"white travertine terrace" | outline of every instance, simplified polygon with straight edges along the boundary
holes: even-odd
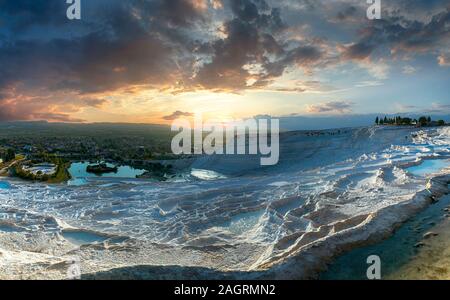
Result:
[[[10,188],[0,190],[0,278],[65,278],[68,261],[74,256],[79,257],[83,275],[101,278],[113,278],[119,274],[133,278],[279,278],[307,278],[312,276],[337,254],[359,245],[380,240],[388,236],[394,228],[447,192],[447,185],[449,181],[450,131],[448,127],[436,129],[392,128],[371,127],[366,128],[308,132],[290,132],[282,135],[280,161],[276,167],[259,168],[259,158],[250,156],[206,157],[199,159],[191,166],[197,170],[207,170],[224,175],[216,180],[204,181],[190,177],[185,180],[173,182],[150,183],[137,180],[112,179],[107,182],[93,179],[83,186],[73,187],[64,185],[52,186],[9,180]],[[424,177],[412,174],[406,170],[428,159],[440,159],[442,168]]]

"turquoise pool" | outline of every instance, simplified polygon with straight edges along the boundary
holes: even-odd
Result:
[[[426,175],[438,172],[443,169],[450,166],[450,161],[446,160],[442,160],[436,159],[434,160],[427,160],[423,161],[420,165],[411,167],[406,169],[408,172],[414,175],[419,176],[426,176]]]
[[[0,181],[0,190],[3,189],[10,189],[11,187],[11,186],[8,182]]]

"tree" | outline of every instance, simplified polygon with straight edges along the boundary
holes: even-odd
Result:
[[[419,118],[418,123],[422,126],[426,126],[428,124],[428,120],[427,117],[423,116]]]
[[[447,123],[443,120],[439,120],[438,122],[438,126],[445,126],[446,124]]]
[[[375,122],[378,126],[379,124],[379,118],[377,115]]]
[[[401,123],[403,125],[411,125],[412,123],[412,119],[410,118],[402,118]]]
[[[430,116],[428,116],[427,121],[429,123],[431,123],[432,120]]]
[[[15,159],[15,154],[14,150],[10,149],[9,148],[6,152],[5,157],[4,155],[4,160],[6,161],[10,161]]]

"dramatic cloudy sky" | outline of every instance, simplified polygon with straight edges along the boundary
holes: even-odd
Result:
[[[410,112],[450,113],[450,0],[382,0],[382,20],[371,21],[366,18],[367,0],[82,0],[82,20],[69,21],[66,17],[66,0],[0,0],[0,121],[19,120],[141,122],[166,123],[180,116],[189,117],[197,111],[222,119],[268,114],[275,116],[302,115],[320,116],[354,114]]]

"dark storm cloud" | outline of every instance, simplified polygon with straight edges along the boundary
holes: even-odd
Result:
[[[354,17],[357,14],[358,10],[355,6],[351,5],[352,6],[349,6],[339,12],[338,12],[337,16],[336,16],[339,21],[344,21]]]
[[[399,0],[395,1],[392,1],[391,4],[392,5],[401,10],[417,12],[423,12],[424,10],[441,9],[449,6],[449,1],[447,0]]]
[[[58,25],[63,23],[67,20],[65,17],[66,6],[65,1],[45,0],[19,0],[15,1],[7,0],[0,0],[0,15],[3,22],[13,31],[21,31],[37,25]]]
[[[314,46],[299,46],[290,51],[288,51],[283,61],[286,67],[290,65],[295,64],[301,66],[309,66],[315,63],[321,59],[322,54],[319,48]]]
[[[253,76],[245,66],[252,64],[266,64],[269,60],[267,56],[271,54],[276,56],[284,51],[281,46],[272,35],[272,31],[281,30],[283,26],[279,14],[278,10],[269,8],[266,2],[262,0],[252,1],[246,0],[231,1],[231,7],[234,17],[233,19],[225,23],[224,30],[227,37],[222,39],[217,40],[209,44],[212,54],[212,61],[204,64],[196,75],[195,82],[203,88],[214,89],[243,89],[247,87],[247,80]],[[262,74],[253,74],[259,76]],[[261,70],[264,72],[269,70]]]
[[[82,93],[102,92],[117,89],[127,85],[140,84],[158,85],[173,80],[180,65],[176,63],[176,35],[169,34],[173,29],[154,31],[147,30],[146,26],[153,25],[141,21],[138,17],[132,14],[133,10],[142,7],[123,4],[118,4],[112,9],[108,10],[107,22],[102,29],[79,37],[71,38],[58,38],[47,41],[38,39],[17,40],[0,48],[0,63],[3,67],[1,71],[0,87],[19,81],[24,81],[31,85],[38,86],[44,84],[51,89],[65,89],[78,91]]]
[[[275,78],[282,76],[286,69],[290,68],[295,68],[297,67],[306,71],[309,72],[311,68],[322,62],[323,54],[321,50],[318,47],[310,45],[306,45],[304,46],[298,46],[291,50],[285,51],[281,57],[277,61],[271,62],[267,62],[265,65],[266,73],[261,75],[255,83],[254,86],[257,87],[262,87],[266,86],[272,82]],[[299,91],[305,91],[302,89],[295,89]],[[323,61],[324,65],[326,62],[324,59]]]
[[[320,50],[313,46],[307,45],[299,45],[289,50],[287,41],[279,39],[278,34],[288,27],[282,22],[279,9],[272,8],[263,0],[237,0],[231,2],[231,9],[235,18],[225,23],[225,30],[226,38],[217,40],[208,46],[213,52],[211,62],[204,64],[196,75],[195,82],[203,88],[222,90],[240,90],[248,88],[263,87],[269,84],[273,78],[280,77],[288,66],[296,65],[301,68],[308,66],[317,61],[321,58]],[[253,79],[254,83],[248,84],[249,79]]]
[[[334,63],[368,59],[374,56],[390,57],[394,53],[433,53],[441,66],[448,66],[448,49],[449,33],[449,0],[403,0],[383,2],[383,20],[359,23],[365,16],[366,3],[352,0],[331,1],[295,0],[109,0],[83,1],[82,21],[70,22],[64,17],[67,6],[64,0],[0,0],[0,106],[0,120],[17,118],[30,119],[44,116],[46,112],[55,120],[70,119],[68,115],[60,112],[73,112],[86,107],[101,107],[107,103],[103,95],[135,87],[180,92],[202,89],[237,92],[250,89],[265,88],[289,70],[302,70],[309,74],[316,68],[325,68],[334,58]],[[429,19],[421,10],[432,15]]]
[[[381,49],[386,48],[392,54],[431,52],[447,48],[450,36],[450,7],[432,16],[429,21],[425,21],[411,20],[401,15],[400,11],[395,11],[389,15],[385,15],[381,20],[373,21],[365,28],[360,33],[361,38],[359,41],[343,47],[343,59],[364,59],[372,55],[375,50],[379,48]]]
[[[195,5],[196,1],[186,0],[173,1],[178,11],[169,11],[164,1],[110,1],[110,6],[101,13],[103,23],[92,31],[84,34],[47,39],[28,32],[25,39],[13,32],[47,25],[49,31],[57,31],[53,26],[55,16],[65,15],[65,10],[55,10],[54,2],[62,3],[64,1],[1,1],[1,7],[12,25],[5,28],[16,38],[4,39],[0,45],[0,92],[14,88],[15,96],[20,94],[46,90],[48,94],[66,92],[84,95],[108,92],[135,85],[140,85],[157,88],[167,84],[172,84],[185,75],[179,70],[189,70],[192,57],[184,57],[183,61],[176,61],[184,56],[183,52],[189,46],[185,41],[176,24],[185,25],[192,24],[197,17]],[[36,111],[40,111],[41,107],[34,105],[27,105],[28,109],[17,109],[16,101],[25,101],[16,97],[8,102],[3,101],[1,119],[26,119],[37,117]],[[68,109],[96,106],[91,104],[103,104],[102,100],[83,101],[65,103],[64,111]],[[56,96],[48,105],[59,106],[63,101]],[[143,10],[150,3],[161,10]],[[62,120],[64,116],[53,114],[54,119]]]
[[[442,42],[447,43],[450,36],[450,8],[447,8],[447,10],[433,16],[429,22],[406,22],[405,25],[400,25],[393,20],[387,20],[387,24],[376,30],[373,34],[378,36],[384,33],[386,35],[386,39],[393,44],[395,49],[396,48],[407,51],[425,51],[433,49],[437,46],[442,46]],[[397,18],[402,19],[399,15]],[[382,33],[379,31],[385,31]]]
[[[344,51],[343,57],[345,60],[349,60],[353,59],[360,60],[364,59],[370,56],[377,46],[377,44],[372,42],[371,42],[370,39],[363,41],[347,46],[343,47]]]
[[[124,1],[103,1],[104,5],[95,11],[100,23],[88,33],[45,40],[40,38],[38,34],[6,41],[0,44],[0,89],[19,82],[26,83],[30,87],[47,87],[52,90],[72,90],[82,94],[109,91],[132,85],[147,85],[154,88],[181,83],[180,89],[201,88],[223,90],[238,90],[250,88],[246,81],[253,79],[256,87],[264,86],[283,74],[288,67],[309,68],[323,60],[327,54],[320,46],[306,41],[292,43],[283,36],[283,32],[289,28],[289,24],[283,21],[281,10],[264,0],[242,0],[224,1],[224,5],[232,15],[225,16],[223,26],[225,37],[205,40],[200,37],[204,29],[198,29],[209,24],[211,2],[206,0],[134,0]],[[411,51],[425,51],[449,39],[449,9],[434,16],[429,22],[411,21],[404,18],[397,9],[379,21],[371,22],[361,31],[361,40],[341,46],[343,60],[364,59],[371,56],[378,47],[388,46],[394,50]],[[0,10],[7,21],[7,29],[13,31],[19,28],[23,30],[47,24],[50,32],[60,22],[69,23],[65,18],[66,1],[48,0],[30,0],[12,1],[0,0]],[[351,1],[339,1],[338,19],[344,21],[360,12]],[[448,6],[449,0],[422,1],[414,0],[414,6],[429,9]],[[320,1],[283,1],[316,10],[321,7]],[[411,1],[397,1],[395,7],[406,9]]]
[[[152,18],[155,24],[160,24],[173,26],[190,27],[200,21],[205,21],[205,15],[204,13],[207,7],[207,0],[159,0],[145,1],[139,0],[141,1],[130,1],[137,10],[144,15]]]

